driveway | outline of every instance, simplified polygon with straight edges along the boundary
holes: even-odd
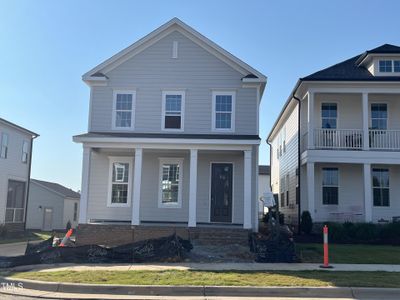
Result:
[[[0,245],[0,256],[11,256],[24,255],[27,243],[28,242],[17,242],[19,243],[1,244]]]

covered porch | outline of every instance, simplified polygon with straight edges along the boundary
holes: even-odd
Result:
[[[257,172],[258,140],[212,140],[207,144],[191,140],[149,139],[135,143],[130,139],[128,143],[118,143],[114,141],[94,141],[84,143],[82,190],[79,224],[123,226],[131,228],[177,228],[183,229],[206,228],[257,230],[256,184]]]

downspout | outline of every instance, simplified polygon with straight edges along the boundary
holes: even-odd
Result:
[[[298,174],[298,198],[299,196],[298,203],[298,232],[299,236],[301,233],[300,222],[301,222],[300,217],[301,219],[301,184],[300,186],[301,180],[301,173],[300,169],[301,165],[301,135],[300,131],[301,123],[301,100],[295,96],[295,92],[294,92],[292,97],[298,102],[298,168],[297,166]]]
[[[33,140],[39,136],[32,136],[30,146],[29,162],[28,173],[27,189],[26,196],[25,206],[24,225],[24,232],[26,229],[27,209],[28,205],[29,193],[30,189],[31,171],[32,162],[33,144]]]

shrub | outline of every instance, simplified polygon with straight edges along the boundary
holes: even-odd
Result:
[[[301,220],[300,225],[301,231],[308,235],[311,234],[313,226],[313,222],[310,214],[309,211],[303,211],[301,216]]]
[[[7,233],[7,229],[5,225],[6,224],[0,224],[0,237],[4,238],[5,236],[6,238]]]

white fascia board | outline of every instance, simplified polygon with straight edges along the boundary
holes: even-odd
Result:
[[[224,61],[228,63],[232,62],[247,72],[255,75],[262,80],[266,80],[266,76],[261,73],[242,61],[207,38],[177,18],[174,18],[128,47],[121,51],[89,71],[85,73],[81,78],[85,81],[91,79],[91,75],[105,69],[110,70],[109,66],[115,67],[127,59],[128,59],[147,48],[147,43],[152,44],[174,30],[178,30],[186,36],[219,58],[227,58]],[[120,59],[122,62],[116,63]],[[190,35],[184,34],[188,32]],[[244,71],[241,72],[246,75]]]

